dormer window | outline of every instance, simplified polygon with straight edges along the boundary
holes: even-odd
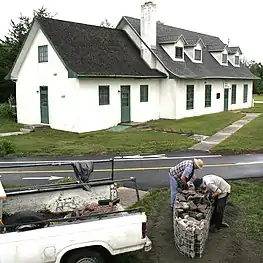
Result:
[[[202,57],[202,51],[197,49],[195,49],[194,58],[196,61],[201,61]]]
[[[222,54],[222,62],[223,64],[227,64],[227,54]]]
[[[183,59],[183,47],[175,47],[175,58],[178,59]]]
[[[235,65],[239,65],[240,63],[239,56],[236,55],[235,58]]]

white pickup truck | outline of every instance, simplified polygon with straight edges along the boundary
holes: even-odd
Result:
[[[89,164],[73,164],[75,174],[80,181],[73,183],[69,183],[37,186],[29,188],[5,190],[0,181],[0,263],[98,263],[111,262],[111,256],[139,250],[150,251],[152,244],[146,233],[146,223],[147,219],[143,208],[129,209],[125,210],[119,203],[117,186],[112,174],[111,180],[103,179],[91,181],[89,177],[93,167],[89,172]],[[96,212],[96,207],[101,209]]]

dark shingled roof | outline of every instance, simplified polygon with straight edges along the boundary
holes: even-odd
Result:
[[[217,37],[208,35],[174,27],[165,25],[161,23],[157,22],[157,45],[155,50],[153,50],[155,53],[161,60],[164,64],[175,76],[185,78],[231,78],[252,79],[256,79],[257,77],[253,75],[247,67],[243,64],[239,67],[235,67],[228,63],[228,66],[221,66],[210,53],[209,51],[222,51],[227,46]],[[185,53],[185,62],[181,62],[175,61],[169,56],[159,43],[164,42],[174,41],[178,39],[180,35],[183,35],[186,40],[190,42],[189,44],[191,45],[196,42],[201,38],[205,45],[206,46],[203,50],[203,63],[193,63]],[[124,19],[130,23],[133,28],[140,34],[140,19],[125,16]]]
[[[90,25],[47,18],[36,18],[45,34],[49,39],[68,69],[74,72],[79,76],[83,75],[94,76],[99,76],[150,77],[164,77],[164,74],[156,70],[151,69],[141,57],[140,55],[140,51],[134,43],[130,39],[126,32],[122,30],[108,28]]]

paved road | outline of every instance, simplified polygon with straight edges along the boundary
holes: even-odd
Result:
[[[136,177],[140,189],[145,190],[156,187],[168,187],[168,170],[177,163],[185,159],[197,157],[202,157],[205,163],[205,168],[201,171],[197,171],[196,175],[201,176],[205,174],[214,173],[226,179],[236,179],[254,177],[259,177],[263,176],[263,154],[249,155],[222,156],[218,155],[214,156],[206,154],[203,152],[191,152],[190,151],[157,156],[152,156],[143,158],[135,156],[116,160],[115,165],[115,178],[119,179],[123,178]],[[9,169],[7,166],[14,165],[18,162],[23,162],[24,165],[35,162],[42,163],[47,163],[51,161],[65,161],[70,159],[66,158],[55,159],[49,158],[25,159],[0,159],[0,171],[1,179],[4,184],[10,184],[14,185],[21,184],[42,184],[53,181],[47,179],[54,179],[55,182],[58,178],[73,177],[73,172],[70,166],[39,167],[15,168]],[[111,174],[111,168],[110,163],[103,163],[101,164],[95,164],[95,170],[90,179],[109,177]],[[77,160],[90,159],[90,157],[80,158],[71,158]],[[91,159],[100,159],[103,157],[95,157]],[[130,184],[125,185],[130,187]]]

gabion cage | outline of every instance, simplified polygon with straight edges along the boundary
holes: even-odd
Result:
[[[175,244],[178,249],[182,254],[191,258],[202,257],[208,237],[210,225],[210,220],[212,216],[213,210],[213,205],[209,201],[205,199],[205,195],[197,192],[193,190],[185,190],[177,194],[177,196],[174,208],[173,219],[174,236]]]

